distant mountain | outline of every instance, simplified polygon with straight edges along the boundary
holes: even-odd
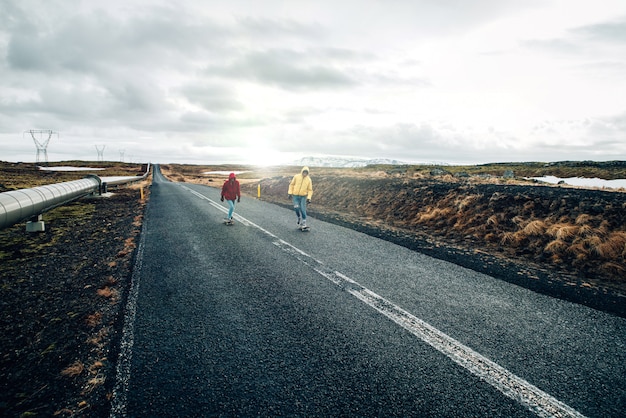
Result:
[[[396,160],[388,159],[363,159],[339,157],[305,157],[292,163],[292,165],[302,166],[317,167],[353,168],[364,167],[370,165],[405,165],[407,163]]]

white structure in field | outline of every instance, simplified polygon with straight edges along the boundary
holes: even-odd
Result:
[[[57,135],[57,139],[59,134],[51,130],[32,129],[24,132],[25,134],[29,132],[34,142],[37,150],[36,157],[36,163],[42,162],[42,155],[43,157],[43,162],[47,163],[48,161],[47,148],[50,140],[53,135]]]
[[[97,145],[95,145],[96,151],[97,149],[98,158],[98,162],[100,162],[104,161],[103,153],[106,146],[107,145],[103,145],[100,147]]]

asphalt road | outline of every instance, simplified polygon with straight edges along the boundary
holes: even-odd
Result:
[[[294,212],[245,196],[237,207],[234,227],[222,224],[227,206],[219,201],[219,189],[164,181],[157,168],[140,243],[125,319],[112,416],[147,417],[261,416],[458,416],[470,417],[581,416],[626,416],[626,320],[593,309],[544,296],[456,265],[437,260],[384,241],[310,218],[311,233],[297,231]]]

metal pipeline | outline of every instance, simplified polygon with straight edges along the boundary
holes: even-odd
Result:
[[[94,175],[90,175],[84,179],[49,185],[0,193],[0,229],[11,226],[21,221],[30,219],[54,208],[100,190],[101,182],[100,178]]]
[[[95,175],[90,174],[84,179],[49,185],[0,193],[0,229],[11,226],[21,221],[32,219],[37,217],[45,212],[89,194],[106,191],[107,182]],[[140,176],[134,176],[108,178],[108,184],[116,185],[134,182],[147,178],[150,172],[151,164],[147,164],[146,172]]]

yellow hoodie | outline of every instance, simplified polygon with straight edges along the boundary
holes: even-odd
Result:
[[[295,175],[290,183],[289,188],[288,195],[307,196],[307,199],[311,199],[313,191],[312,188],[312,183],[310,175],[304,176],[301,174],[305,171],[310,172],[308,167],[303,167],[300,174]]]

